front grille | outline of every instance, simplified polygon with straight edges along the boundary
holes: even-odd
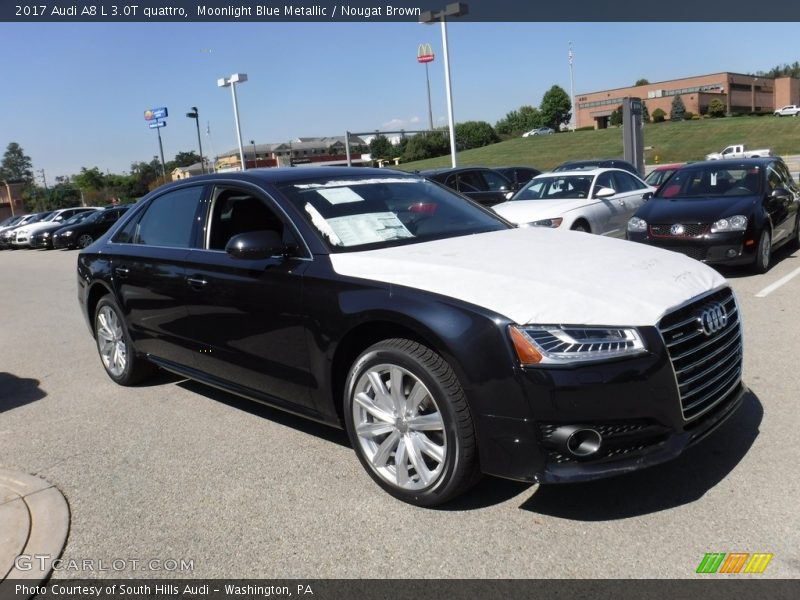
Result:
[[[681,253],[694,259],[700,261],[706,260],[707,254],[707,248],[698,246],[664,246],[662,248]]]
[[[742,337],[740,316],[733,293],[728,287],[715,293],[702,298],[665,316],[658,325],[669,354],[679,390],[683,416],[686,421],[692,421],[710,410],[726,397],[729,392],[739,384],[742,371]],[[720,305],[727,315],[727,323],[712,333],[706,333],[700,320],[703,312]]]
[[[708,223],[681,223],[684,229],[683,233],[679,234],[672,234],[671,229],[674,224],[650,224],[650,234],[657,237],[697,237],[706,234],[710,228]]]

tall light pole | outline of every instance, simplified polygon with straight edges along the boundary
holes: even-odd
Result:
[[[422,13],[419,20],[420,23],[432,23],[438,21],[441,23],[443,46],[446,91],[448,111],[448,121],[450,138],[451,154],[451,163],[453,168],[457,167],[456,148],[452,94],[450,73],[449,56],[447,38],[446,17],[454,17],[463,16],[468,14],[468,5],[464,3],[459,2],[448,4],[442,11],[427,11]]]
[[[256,145],[254,140],[250,140],[250,144],[253,146],[254,158],[254,167],[255,169],[258,165],[257,164],[257,160]]]
[[[240,122],[238,108],[238,104],[236,92],[236,83],[245,83],[248,79],[247,75],[243,73],[234,73],[228,78],[221,78],[217,80],[218,87],[230,87],[232,91],[232,97],[237,135],[238,144],[241,164],[241,169],[246,171],[246,166],[242,141]]]
[[[186,113],[186,117],[194,119],[196,122],[197,133],[199,149],[201,166],[201,172],[205,175],[205,167],[201,139],[199,125],[199,114],[198,107],[191,107],[191,111]]]
[[[569,44],[568,57],[570,76],[570,98],[572,105],[572,114],[571,116],[572,130],[575,131],[577,123],[577,108],[575,103],[573,71],[573,63],[574,55],[572,47],[572,43],[570,40]]]

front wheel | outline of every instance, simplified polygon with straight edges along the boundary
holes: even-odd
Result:
[[[155,367],[145,359],[137,355],[119,308],[110,295],[106,295],[99,302],[96,309],[94,320],[94,330],[98,350],[103,366],[110,378],[119,384],[125,386],[132,385],[142,380],[154,371]]]
[[[767,272],[770,266],[771,250],[771,236],[769,230],[765,228],[762,232],[759,240],[753,265],[753,270],[757,273],[762,274]]]
[[[88,247],[94,241],[92,236],[89,234],[84,234],[79,237],[77,242],[79,247],[82,249]]]
[[[373,345],[360,355],[350,370],[345,388],[345,420],[350,440],[362,465],[379,485],[396,498],[418,506],[434,506],[445,502],[463,492],[479,478],[474,428],[464,392],[449,364],[430,348],[408,339],[389,339]]]

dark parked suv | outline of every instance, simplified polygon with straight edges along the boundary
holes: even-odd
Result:
[[[539,228],[514,228],[495,214],[422,177],[379,169],[332,168],[269,169],[196,177],[159,188],[140,201],[108,233],[78,255],[78,297],[108,376],[123,386],[143,380],[155,366],[344,429],[367,473],[387,491],[406,502],[427,506],[444,502],[467,489],[481,472],[531,482],[573,482],[620,474],[669,460],[711,432],[737,408],[743,396],[741,322],[733,291],[715,270],[679,254],[624,241]]]

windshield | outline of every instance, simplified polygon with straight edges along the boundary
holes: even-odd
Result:
[[[677,169],[664,169],[660,170],[654,170],[645,178],[645,182],[650,186],[657,187],[666,181]]]
[[[37,215],[34,215],[26,224],[34,223],[44,221],[48,219],[53,214],[52,210],[51,212],[42,213]]]
[[[86,219],[94,214],[100,211],[84,211],[79,213],[78,213],[73,216],[64,222],[64,225],[70,225],[75,224],[82,221]]]
[[[542,200],[587,198],[594,178],[590,175],[571,175],[569,176],[544,176],[535,178],[531,181],[511,199],[512,201],[525,200]]]
[[[283,185],[279,188],[314,228],[332,251],[363,250],[510,228],[498,217],[428,180],[411,177],[378,177],[367,175],[333,179],[326,177]]]
[[[104,213],[103,209],[93,212],[87,217],[82,221],[85,223],[93,223],[99,220]]]
[[[724,167],[712,164],[694,167],[686,167],[677,171],[655,194],[655,198],[701,198],[727,196],[743,196],[760,194],[762,187],[762,167],[755,165],[729,165]]]

